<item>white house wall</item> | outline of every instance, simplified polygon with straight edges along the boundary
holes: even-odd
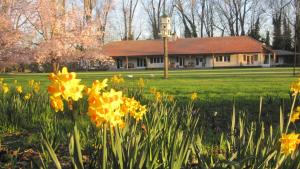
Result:
[[[265,60],[265,56],[263,54],[257,53],[252,53],[248,54],[231,54],[231,55],[226,54],[222,55],[216,54],[214,56],[214,61],[212,55],[202,55],[194,56],[196,55],[190,56],[191,55],[173,56],[169,56],[169,63],[171,68],[202,68],[223,67],[228,67],[249,66],[261,66],[263,65]],[[150,60],[152,58],[163,58],[163,56],[146,56],[142,57],[128,57],[128,64],[133,66],[134,69],[153,68],[162,68],[164,67],[164,63],[151,63]],[[144,67],[137,67],[137,59],[140,58],[145,58],[146,60],[146,66]],[[257,61],[253,60],[253,65],[251,61],[250,60],[250,64],[247,60],[244,60],[244,55],[247,56],[245,57],[250,56],[257,55]],[[219,62],[216,61],[218,56],[230,56],[230,62],[224,61],[224,58]],[[205,62],[205,64],[196,65],[196,58],[203,57],[203,62]],[[177,62],[177,58],[184,58],[184,65],[180,67],[178,62]],[[122,59],[123,69],[126,69],[126,58],[124,57],[118,59]],[[282,64],[285,62],[279,58],[279,63]],[[117,67],[116,62],[112,68],[112,69],[116,69]],[[131,66],[128,67],[131,68]]]

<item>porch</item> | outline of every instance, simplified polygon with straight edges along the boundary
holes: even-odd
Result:
[[[169,55],[169,65],[168,63],[170,69],[199,69],[221,67],[249,67],[254,66],[252,67],[262,66],[266,63],[269,63],[269,55],[265,55],[261,53],[249,53],[245,54],[219,54],[185,55]],[[125,57],[115,57],[115,61],[114,69],[145,69],[150,68],[148,69],[163,68],[164,66],[164,56],[132,56],[128,57],[124,56]]]

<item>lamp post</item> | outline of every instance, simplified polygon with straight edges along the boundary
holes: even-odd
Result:
[[[170,17],[166,14],[165,9],[165,0],[164,3],[164,11],[162,17],[161,15],[160,31],[161,37],[163,38],[164,52],[164,78],[167,79],[168,79],[168,62],[169,64],[168,57],[168,38],[171,34],[171,30]]]

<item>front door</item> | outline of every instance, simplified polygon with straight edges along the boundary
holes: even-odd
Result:
[[[176,59],[177,64],[179,67],[183,67],[184,65],[185,59],[182,57],[177,57],[177,61]]]
[[[197,57],[196,60],[196,66],[201,67],[205,67],[205,58],[201,56],[202,57]]]
[[[247,63],[249,66],[250,62],[250,57],[252,56],[247,55]]]
[[[256,56],[251,55],[247,55],[247,63],[248,65],[253,64],[254,64],[254,60],[255,58],[254,57]]]
[[[117,68],[118,69],[123,68],[123,63],[122,59],[118,59],[116,60]]]

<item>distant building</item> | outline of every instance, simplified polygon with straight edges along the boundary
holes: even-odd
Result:
[[[294,61],[295,53],[291,51],[283,50],[273,50],[273,51],[276,55],[277,56],[276,59],[275,64],[280,65],[289,65],[289,66],[294,64]]]
[[[201,38],[178,39],[169,41],[169,68],[203,68],[226,67],[268,67],[284,63],[284,60],[276,63],[278,60],[275,52],[271,49],[265,46],[260,42],[246,36],[238,36],[234,37],[223,37]],[[124,69],[131,68],[135,69],[156,68],[163,68],[163,44],[162,40],[138,40],[136,41],[119,41],[106,44],[103,49],[105,55],[113,57],[116,61],[113,69]]]

